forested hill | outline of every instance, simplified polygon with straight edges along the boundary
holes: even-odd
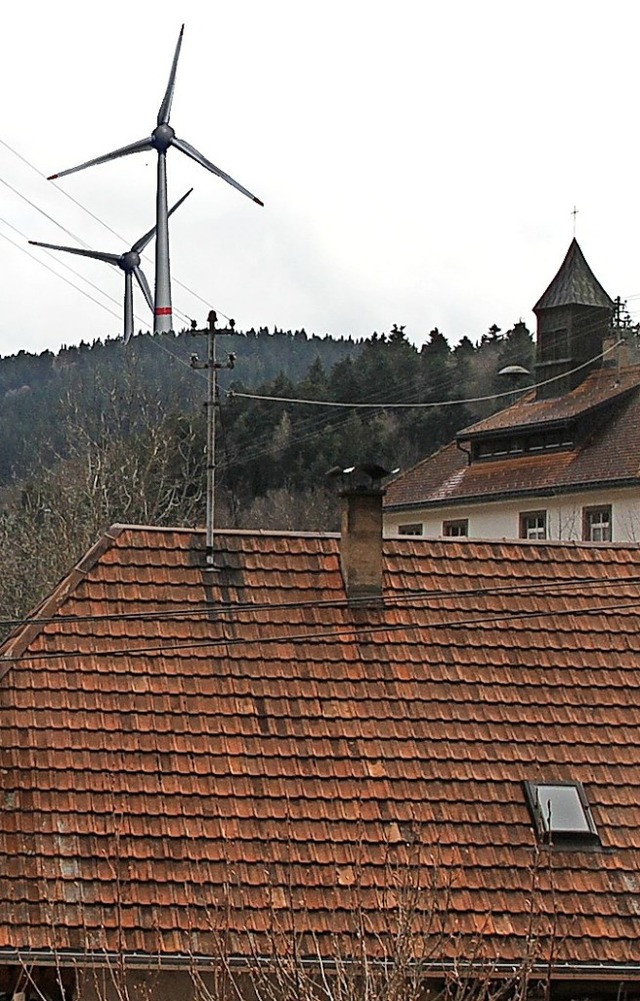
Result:
[[[56,356],[47,350],[38,356],[24,352],[0,359],[0,485],[21,477],[43,461],[47,464],[67,451],[66,426],[70,417],[92,426],[96,418],[121,409],[119,420],[129,419],[136,427],[141,407],[157,398],[166,410],[193,412],[204,399],[203,379],[189,366],[192,353],[207,358],[207,335],[200,331],[169,335],[139,335],[126,346],[116,339],[62,348]],[[355,355],[361,347],[351,339],[310,336],[303,330],[290,332],[261,330],[218,334],[217,341],[219,356],[224,360],[230,351],[237,357],[235,373],[221,371],[219,381],[223,389],[235,377],[251,389],[269,383],[283,371],[296,383],[318,359],[327,372],[338,362]]]
[[[22,616],[56,581],[107,526],[115,522],[202,525],[205,511],[206,372],[190,367],[191,355],[207,358],[207,334],[198,332],[169,336],[138,335],[127,346],[115,341],[62,349],[58,354],[18,355],[0,360],[0,542],[3,554],[0,582],[0,619]],[[336,499],[324,476],[331,466],[371,460],[404,469],[450,440],[458,429],[504,405],[509,386],[498,371],[511,363],[533,368],[533,341],[523,322],[503,334],[495,325],[475,343],[466,337],[453,347],[439,330],[433,329],[420,349],[410,344],[401,326],[361,342],[289,332],[248,331],[217,335],[217,359],[224,362],[229,351],[237,355],[234,369],[219,371],[216,520],[218,525],[311,530],[337,527]],[[247,398],[248,394],[282,398],[278,401]],[[325,405],[332,401],[355,405],[340,409]],[[290,401],[321,400],[320,407]],[[403,409],[387,407],[392,403],[417,404]]]

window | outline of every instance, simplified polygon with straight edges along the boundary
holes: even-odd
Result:
[[[408,536],[421,536],[423,533],[423,527],[422,523],[410,523],[408,524],[403,524],[398,526],[398,534]]]
[[[520,515],[520,538],[531,540],[543,540],[547,538],[547,512],[543,510],[539,511],[534,511],[522,512]]]
[[[545,446],[545,442],[544,435],[540,434],[534,434],[529,437],[527,441],[528,449],[530,451],[538,451],[543,450]]]
[[[525,782],[525,790],[529,807],[538,836],[541,840],[551,843],[578,848],[600,844],[600,840],[593,820],[585,793],[581,783],[575,782],[541,783]]]
[[[566,360],[569,356],[568,328],[558,328],[554,330],[544,331],[539,339],[539,344],[540,362],[545,363],[549,363],[561,360]]]
[[[539,453],[543,451],[569,448],[573,447],[573,435],[571,429],[567,427],[557,427],[550,430],[523,433],[506,438],[502,437],[496,438],[490,437],[478,442],[472,442],[471,455],[474,461],[506,456],[519,456],[525,453]]]
[[[446,537],[464,537],[468,536],[468,519],[458,519],[454,520],[444,520],[442,526],[442,535]]]
[[[595,542],[608,542],[612,540],[612,514],[610,505],[583,508],[583,540]]]

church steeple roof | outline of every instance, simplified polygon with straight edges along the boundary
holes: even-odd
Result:
[[[585,258],[579,245],[574,237],[559,271],[534,307],[534,312],[560,306],[578,305],[614,309],[614,303],[594,275]]]

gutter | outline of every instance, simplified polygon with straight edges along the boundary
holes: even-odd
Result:
[[[100,950],[86,951],[66,950],[54,951],[42,949],[34,950],[0,949],[0,965],[12,965],[63,968],[124,968],[128,970],[197,970],[210,969],[223,962],[230,968],[240,970],[258,966],[267,967],[274,961],[270,956],[250,957],[232,956],[222,961],[219,955],[185,954],[150,954],[142,952],[119,952]],[[561,963],[535,962],[522,964],[529,975],[559,979],[611,980],[640,981],[640,963]],[[425,965],[425,974],[464,973],[469,976],[475,971],[482,975],[513,976],[521,967],[520,963],[507,961],[462,964],[457,960],[430,962]],[[335,960],[309,957],[296,960],[305,968],[321,965],[326,970],[335,966]],[[371,960],[371,966],[388,966],[387,960]]]

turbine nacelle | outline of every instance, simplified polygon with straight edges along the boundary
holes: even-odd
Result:
[[[130,273],[140,266],[141,262],[140,254],[136,250],[131,250],[122,254],[118,260],[118,266],[126,273]]]
[[[169,124],[163,123],[155,128],[151,136],[151,146],[160,153],[165,152],[173,143],[175,136],[175,131]]]

